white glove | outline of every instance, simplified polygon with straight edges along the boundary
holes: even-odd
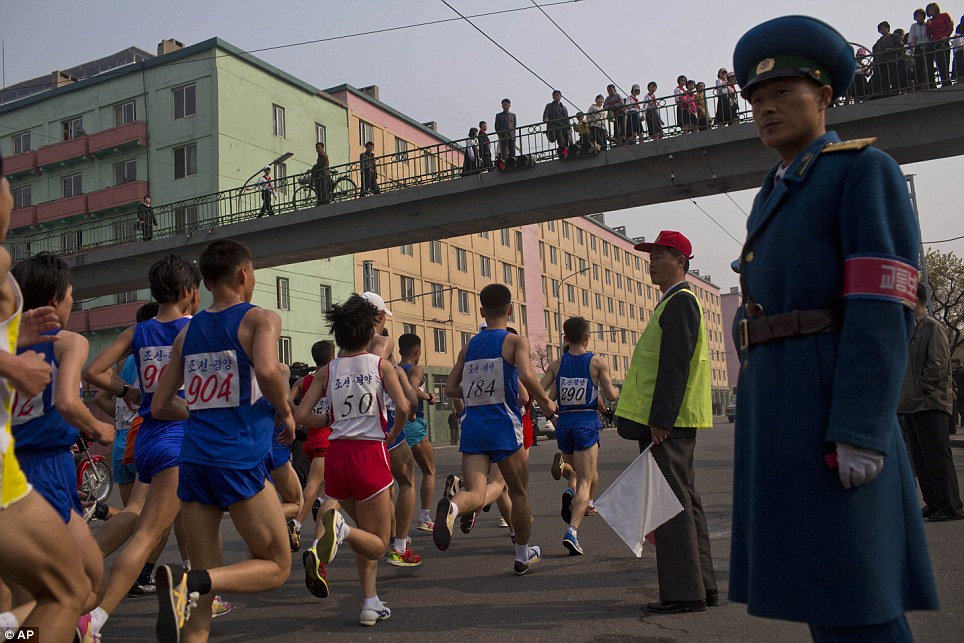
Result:
[[[838,472],[841,482],[846,489],[850,489],[869,483],[879,474],[883,467],[885,458],[884,454],[874,450],[857,447],[849,444],[837,442],[836,449],[838,468]]]

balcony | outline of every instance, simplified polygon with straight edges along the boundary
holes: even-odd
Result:
[[[82,194],[76,196],[58,199],[39,204],[37,207],[37,223],[42,224],[69,217],[88,213],[87,204],[87,194]]]
[[[120,210],[127,206],[134,204],[140,201],[149,193],[147,181],[132,181],[93,192],[87,194],[87,212],[95,213]]]
[[[89,136],[81,136],[76,138],[41,147],[37,152],[37,165],[42,168],[64,164],[71,161],[82,160],[88,155]]]
[[[120,151],[131,146],[147,146],[147,127],[145,121],[133,121],[133,122],[98,132],[89,136],[89,144],[88,151],[91,156],[104,156],[110,153]]]
[[[12,230],[19,228],[26,227],[38,228],[38,221],[37,206],[28,206],[23,208],[14,209],[11,214],[10,224],[9,228]]]
[[[134,301],[122,304],[104,306],[91,309],[72,312],[66,326],[67,330],[78,332],[85,332],[127,327],[134,324],[137,310],[148,301]]]
[[[4,158],[3,162],[5,174],[10,177],[14,177],[38,173],[38,151],[29,151],[23,153],[10,156]]]

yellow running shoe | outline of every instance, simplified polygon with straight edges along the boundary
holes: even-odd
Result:
[[[187,572],[181,567],[177,565],[160,565],[155,571],[156,594],[158,599],[159,609],[155,630],[159,643],[180,643],[180,632],[186,622],[189,618],[191,609],[196,607],[199,596],[198,592],[189,592],[187,585]]]

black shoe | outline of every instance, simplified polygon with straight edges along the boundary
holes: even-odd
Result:
[[[936,522],[941,522],[959,520],[964,519],[964,514],[957,514],[950,510],[942,510],[931,514],[928,519],[929,521]]]
[[[678,601],[668,602],[660,601],[649,603],[645,606],[649,612],[660,614],[668,614],[690,612],[700,612],[706,610],[707,604],[707,600],[699,600],[695,601]]]
[[[320,499],[316,498],[312,505],[311,510],[312,515],[314,522],[318,522],[317,516],[322,503]]]
[[[706,607],[714,607],[720,605],[720,598],[718,590],[707,590],[706,595]]]
[[[924,518],[928,518],[935,513],[935,510],[931,509],[930,507],[925,505],[925,506],[921,508],[922,516]]]

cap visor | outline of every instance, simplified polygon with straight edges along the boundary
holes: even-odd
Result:
[[[652,243],[641,243],[635,245],[633,249],[649,253],[656,244]]]
[[[760,83],[773,79],[790,77],[809,78],[807,75],[795,69],[775,69],[775,70],[758,75],[742,89],[740,94],[744,99],[748,98],[749,92]]]

